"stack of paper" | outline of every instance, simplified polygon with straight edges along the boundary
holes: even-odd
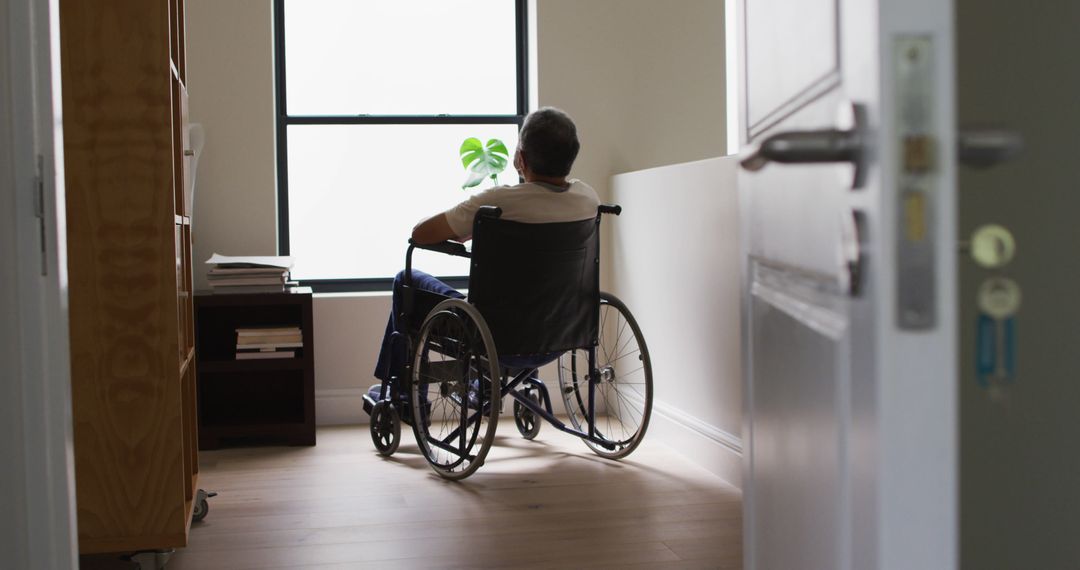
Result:
[[[206,263],[211,266],[208,272],[208,281],[215,293],[258,293],[283,291],[288,281],[289,270],[292,266],[292,258],[285,256],[249,256],[245,257],[225,256],[215,253]]]
[[[237,334],[236,355],[236,360],[283,358],[295,358],[297,348],[302,348],[303,344],[301,331],[299,327],[250,327],[236,329]]]

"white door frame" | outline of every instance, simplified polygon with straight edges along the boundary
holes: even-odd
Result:
[[[0,285],[0,348],[3,352],[4,383],[0,399],[0,453],[8,466],[0,470],[0,551],[12,568],[77,568],[77,560],[72,419],[68,337],[66,251],[61,114],[58,0],[0,0],[0,123],[0,253],[4,262]]]
[[[955,72],[955,26],[952,0],[879,0],[879,23],[882,40],[881,69],[895,64],[895,37],[914,34],[929,37],[936,52],[932,91],[938,99],[935,136],[938,149],[940,185],[933,200],[936,213],[932,222],[937,238],[934,267],[938,325],[927,331],[900,331],[895,325],[898,262],[894,239],[877,238],[878,247],[872,252],[890,270],[877,289],[883,302],[876,305],[880,334],[876,340],[879,372],[876,431],[877,460],[876,469],[877,546],[880,568],[954,569],[959,566],[959,360],[957,313],[957,221]],[[894,72],[881,74],[882,104],[891,110],[881,132],[897,131],[898,89]],[[894,137],[879,137],[879,152],[882,168],[894,173],[901,170],[901,150]],[[883,192],[879,199],[891,215],[883,217],[879,230],[886,236],[897,236],[901,216],[895,194]]]

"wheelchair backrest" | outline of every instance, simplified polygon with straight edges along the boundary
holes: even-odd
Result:
[[[582,221],[534,224],[498,219],[497,210],[483,208],[474,219],[472,257],[469,284],[469,302],[477,307],[489,326],[499,355],[541,354],[595,345],[598,335],[599,299],[599,216]]]

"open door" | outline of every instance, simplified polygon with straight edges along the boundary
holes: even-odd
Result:
[[[1,567],[69,569],[77,567],[73,445],[68,338],[66,253],[59,78],[60,63],[57,0],[0,0],[0,135],[0,252],[4,265],[0,275],[0,348],[4,368],[0,385],[0,455],[5,463],[0,473],[0,509],[5,519],[0,532]]]
[[[740,4],[742,169],[739,177],[741,246],[744,254],[743,335],[745,358],[744,556],[746,569],[931,569],[956,567],[957,555],[957,407],[955,139],[952,1],[946,0],[743,0]]]

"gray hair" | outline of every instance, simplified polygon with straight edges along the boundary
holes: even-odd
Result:
[[[573,120],[562,110],[551,107],[542,107],[529,114],[525,119],[519,134],[519,148],[529,169],[534,173],[544,176],[565,176],[569,173],[579,151],[580,145]]]

